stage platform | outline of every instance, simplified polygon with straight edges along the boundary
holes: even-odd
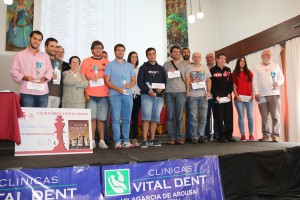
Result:
[[[223,187],[226,199],[288,199],[300,199],[300,143],[278,142],[279,143],[267,142],[252,142],[220,143],[211,141],[206,144],[195,144],[187,143],[183,145],[166,145],[167,136],[158,136],[157,139],[163,142],[162,147],[149,147],[145,149],[138,148],[115,150],[111,145],[109,149],[104,150],[96,148],[92,154],[60,155],[44,156],[33,156],[15,157],[12,155],[6,155],[0,154],[0,170],[4,170],[14,168],[48,168],[65,167],[87,165],[97,165],[118,164],[134,162],[146,162],[173,159],[201,157],[209,155],[215,155],[219,156],[219,161]]]

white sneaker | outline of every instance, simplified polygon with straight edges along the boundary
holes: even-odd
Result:
[[[115,145],[115,149],[122,149],[123,148],[121,144],[121,142],[117,142]]]
[[[94,150],[96,148],[96,144],[94,139],[92,142],[92,146]]]
[[[99,148],[103,149],[107,149],[108,147],[105,142],[104,140],[100,140],[99,143]]]
[[[124,142],[123,144],[123,148],[133,148],[136,147],[129,142]]]

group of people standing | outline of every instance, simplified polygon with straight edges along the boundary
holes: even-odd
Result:
[[[91,46],[92,56],[81,61],[78,56],[72,56],[69,60],[69,64],[62,61],[64,50],[55,38],[48,38],[45,43],[45,54],[38,49],[44,37],[40,31],[34,31],[30,34],[29,47],[15,55],[10,74],[14,80],[20,83],[21,106],[25,107],[78,108],[86,108],[91,110],[91,114],[93,138],[93,148],[97,147],[94,134],[98,130],[100,138],[99,147],[103,149],[109,148],[104,140],[111,113],[114,143],[116,149],[137,147],[146,148],[150,146],[161,146],[160,142],[155,139],[156,124],[160,122],[160,114],[165,100],[167,111],[168,145],[183,144],[188,140],[195,144],[209,142],[211,135],[211,109],[214,116],[214,132],[213,139],[223,142],[237,142],[232,136],[233,128],[233,115],[232,92],[234,92],[234,100],[239,116],[239,125],[242,141],[246,141],[244,123],[244,107],[246,108],[250,135],[248,140],[254,140],[253,133],[253,102],[254,98],[258,101],[262,119],[263,141],[270,141],[270,135],[273,141],[279,141],[280,109],[280,96],[278,88],[284,81],[280,66],[271,62],[271,50],[264,50],[262,54],[262,63],[256,67],[254,73],[249,70],[245,57],[238,58],[233,74],[226,65],[226,54],[221,54],[214,58],[214,54],[210,53],[206,55],[207,66],[201,63],[202,55],[198,52],[192,53],[192,63],[190,59],[190,50],[186,48],[182,49],[175,45],[170,48],[171,61],[166,61],[162,67],[156,62],[156,48],[149,47],[145,53],[148,61],[140,66],[137,52],[129,52],[127,62],[124,58],[126,48],[123,44],[117,44],[114,48],[115,59],[110,62],[107,58],[107,53],[103,51],[104,45],[99,41],[94,41]],[[143,139],[141,143],[137,140],[138,126],[138,115],[140,108],[142,113],[142,127]],[[187,123],[189,128],[185,139],[182,133],[183,115],[186,106]],[[132,122],[132,142],[129,138],[130,122]],[[272,117],[272,131],[269,124],[268,116],[270,112]],[[122,124],[122,131],[119,125]]]

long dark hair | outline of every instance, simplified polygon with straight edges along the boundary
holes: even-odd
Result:
[[[134,51],[131,51],[128,55],[127,62],[132,63],[131,58],[132,55],[135,54],[137,55],[137,61],[136,66],[140,65],[139,64],[138,54]]]
[[[241,70],[240,70],[241,68],[240,63],[241,59],[244,59],[245,63],[244,69],[244,73],[246,74],[248,78],[248,82],[252,82],[251,78],[250,71],[248,68],[247,64],[246,59],[243,55],[242,57],[238,58],[238,60],[237,60],[235,68],[233,72],[236,76],[237,77],[241,76],[240,75]]]

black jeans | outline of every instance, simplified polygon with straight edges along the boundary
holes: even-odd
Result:
[[[137,139],[138,131],[138,117],[141,106],[141,95],[137,95],[136,98],[133,98],[133,107],[131,116],[132,128],[132,139]]]
[[[233,130],[233,109],[232,100],[231,102],[219,104],[220,103],[214,103],[214,110],[213,108],[214,117],[216,118],[215,122],[217,125],[217,130],[219,139],[223,138],[224,137],[227,139],[232,138]]]

